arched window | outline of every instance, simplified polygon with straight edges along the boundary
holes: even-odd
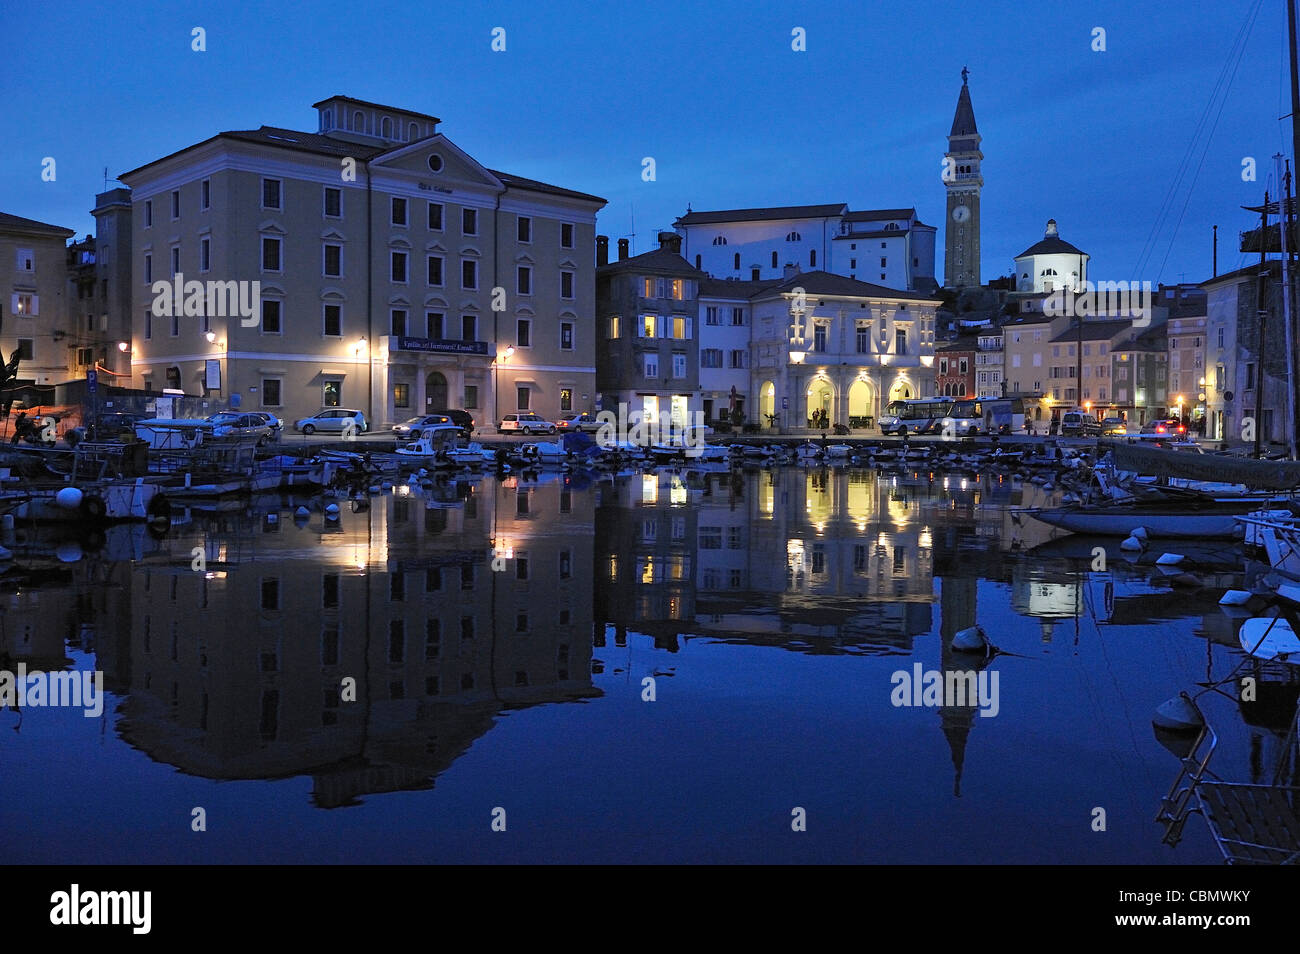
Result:
[[[695,258],[695,266],[697,270],[701,269],[702,265],[701,260],[701,255],[697,254]]]
[[[1040,277],[1054,276],[1058,275],[1055,269],[1049,268],[1045,268],[1040,272]]]
[[[771,254],[771,264],[772,268],[778,267],[778,254],[775,250]]]
[[[392,120],[388,117],[383,117],[381,125],[381,136],[386,139],[392,139]]]
[[[898,224],[891,222],[885,226],[885,231],[895,231],[899,230]]]
[[[794,242],[801,241],[801,235],[796,231],[790,231],[786,237],[786,242]]]
[[[323,129],[328,132],[332,127],[332,110],[325,110],[322,117]]]
[[[728,244],[726,237],[721,235],[714,238],[712,244],[715,246],[724,246]]]
[[[364,115],[360,110],[354,112],[352,131],[363,132],[365,131]]]
[[[408,131],[408,140],[413,141],[419,138],[419,134],[418,125],[413,122],[409,124]]]
[[[735,270],[739,271],[741,267],[740,259],[741,257],[739,253],[734,253],[734,264],[733,266]]]
[[[816,250],[812,249],[810,252],[810,267],[815,268],[817,264],[816,257]]]

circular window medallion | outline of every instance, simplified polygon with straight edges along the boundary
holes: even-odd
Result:
[[[436,154],[431,154],[428,159],[429,168],[434,172],[441,172],[443,168],[443,161],[440,155]]]

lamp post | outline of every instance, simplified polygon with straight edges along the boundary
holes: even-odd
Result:
[[[492,365],[494,373],[494,404],[496,412],[496,418],[499,424],[502,417],[500,409],[499,376],[501,365],[507,362],[513,354],[515,350],[514,346],[507,346],[493,361]]]

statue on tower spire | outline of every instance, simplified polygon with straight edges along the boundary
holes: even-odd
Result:
[[[963,81],[963,85],[967,85],[968,81],[968,77],[969,71],[967,67],[963,67],[961,73]]]

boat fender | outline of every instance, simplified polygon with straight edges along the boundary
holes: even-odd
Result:
[[[331,518],[337,518],[340,509],[337,503],[330,503],[325,508],[325,514]]]
[[[1251,592],[1242,590],[1230,590],[1225,592],[1219,601],[1219,605],[1232,606],[1238,606],[1246,604],[1251,599]]]
[[[80,501],[80,512],[88,520],[103,520],[107,513],[107,507],[103,498],[93,494],[85,494]]]
[[[1184,558],[1182,554],[1168,553],[1163,553],[1156,561],[1156,565],[1167,566],[1177,565],[1182,562]]]
[[[1206,721],[1195,704],[1185,691],[1176,697],[1169,699],[1157,708],[1152,720],[1154,725],[1163,729],[1175,731],[1199,731]]]
[[[83,498],[83,492],[79,489],[75,487],[66,487],[59,490],[55,497],[55,502],[57,506],[63,509],[72,510],[80,508]]]
[[[1120,545],[1121,551],[1141,551],[1143,548],[1143,542],[1135,537],[1131,536],[1123,541]]]
[[[147,506],[146,511],[151,521],[158,521],[170,523],[172,512],[171,502],[164,494],[155,494],[150,500]]]
[[[1145,527],[1138,526],[1131,531],[1130,536],[1145,543],[1148,539],[1148,532]]]
[[[306,517],[310,515],[310,511],[306,506],[300,505],[295,511],[295,517]],[[337,507],[336,503],[334,506]]]

